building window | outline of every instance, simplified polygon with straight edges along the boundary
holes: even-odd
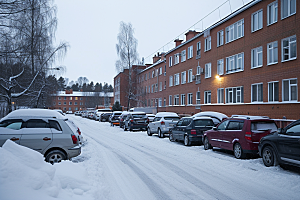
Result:
[[[278,42],[276,41],[271,43],[270,43],[266,46],[268,47],[267,54],[267,59],[268,65],[274,64],[278,63]]]
[[[152,78],[156,77],[155,76],[155,71],[156,70],[152,71]]]
[[[154,93],[154,84],[152,84],[151,87],[151,93]]]
[[[226,72],[227,74],[242,71],[244,70],[244,53],[241,53],[234,55],[226,58]]]
[[[241,87],[235,87],[227,88],[225,89],[225,93],[226,103],[242,103],[244,102],[244,98],[243,93],[244,93],[243,88],[243,86],[239,86]]]
[[[75,100],[78,100],[78,97],[75,97]]]
[[[217,35],[217,47],[222,46],[224,43],[224,31],[222,30],[218,32]]]
[[[197,59],[201,57],[201,43],[200,40],[197,44],[197,51],[196,54],[197,52],[196,59]]]
[[[64,102],[63,105],[66,105],[66,102]]]
[[[185,99],[186,99],[186,95],[185,94],[181,94],[181,105],[185,105],[186,104]]]
[[[173,66],[172,65],[172,56],[170,56],[169,59],[169,67]]]
[[[179,95],[174,95],[174,105],[179,105]]]
[[[219,88],[217,91],[217,103],[224,103],[224,88]]]
[[[173,76],[169,76],[169,87],[172,87],[173,85]]]
[[[224,61],[225,60],[221,59],[217,61],[217,74],[219,75],[223,75],[224,73]]]
[[[69,107],[69,111],[73,110],[71,109],[73,108]]]
[[[272,2],[272,3],[268,5],[267,12],[267,24],[270,25],[277,22],[278,16],[278,3],[279,2],[276,1]]]
[[[201,98],[200,95],[200,91],[197,91],[196,94],[196,104],[199,105],[200,103]]]
[[[252,14],[251,21],[251,28],[252,32],[254,32],[258,30],[263,28],[263,10],[260,10]]]
[[[204,104],[211,104],[211,91],[205,91],[204,94]]]
[[[244,36],[244,19],[241,20],[227,27],[226,28],[226,43],[228,43],[240,38]]]
[[[75,107],[76,112],[78,109],[78,107]]]
[[[63,107],[63,110],[66,111],[66,107]]]
[[[162,67],[160,67],[159,70],[159,75],[162,75]]]
[[[188,72],[188,83],[189,83],[193,81],[192,78],[193,74],[192,76],[192,69],[189,69]]]
[[[169,95],[169,106],[172,106],[172,95]]]
[[[64,97],[64,100],[68,99],[66,98],[68,97]]]
[[[211,36],[210,36],[206,38],[205,41],[205,49],[204,50],[205,52],[211,50]]]
[[[82,96],[81,98],[80,96],[80,100],[83,100]]]
[[[261,83],[257,83],[259,84],[252,84],[251,87],[251,102],[263,102],[263,84]]]
[[[61,97],[58,97],[58,100],[61,100]]]
[[[77,102],[74,102],[74,105],[77,105]]]
[[[83,102],[80,102],[80,105],[83,105]]]
[[[61,102],[58,102],[58,105],[61,105]]]
[[[211,63],[207,63],[206,65],[205,63],[205,78],[210,78],[211,76]]]
[[[173,56],[175,56],[174,58],[175,62],[174,60],[174,65],[175,65],[179,63],[179,55],[181,54],[178,53]]]
[[[174,77],[175,81],[174,79],[174,85],[177,86],[175,85],[179,85],[180,81],[179,83],[179,73],[175,74]]]
[[[181,62],[187,61],[186,60],[186,50],[183,50],[181,53]]]
[[[288,17],[296,13],[296,0],[281,0],[281,19],[287,18]]]
[[[273,81],[275,82],[269,82],[268,85],[268,101],[271,102],[278,102],[279,100],[279,82],[275,81],[277,82]]]
[[[193,56],[193,46],[189,46],[191,47],[188,47],[188,59],[192,58]]]
[[[182,72],[181,73],[181,84],[185,84],[186,82],[186,71]]]
[[[149,88],[149,93],[151,93],[151,90],[149,85],[148,90]]]
[[[282,61],[286,61],[296,59],[297,56],[296,51],[296,36],[291,36],[291,37],[283,39],[282,40]]]
[[[163,106],[166,107],[166,98],[164,98]]]
[[[282,90],[282,95],[283,101],[297,101],[297,79],[290,79],[288,80],[283,80],[282,83],[283,81]]]
[[[162,98],[159,98],[158,103],[158,107],[162,107]]]
[[[252,68],[262,67],[263,65],[263,57],[262,46],[259,47],[251,50],[251,68],[254,69]]]
[[[192,93],[188,93],[188,105],[192,105],[193,103],[193,94]]]
[[[53,102],[53,105],[56,105],[56,102]]]
[[[162,82],[160,82],[159,85],[159,91],[162,91]]]
[[[72,105],[72,102],[69,102],[69,105]]]
[[[164,81],[164,89],[166,89],[166,81]]]

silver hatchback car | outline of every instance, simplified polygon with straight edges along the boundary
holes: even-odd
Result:
[[[37,151],[44,155],[46,161],[51,163],[51,164],[59,162],[62,160],[70,159],[77,156],[81,153],[81,146],[82,138],[81,133],[78,127],[66,117],[56,111],[43,109],[21,109],[12,112],[0,120],[0,147],[9,139],[21,145]]]

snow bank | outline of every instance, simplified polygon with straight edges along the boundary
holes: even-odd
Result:
[[[64,161],[58,164],[52,165],[44,161],[43,155],[35,151],[17,144],[9,140],[8,139],[0,150],[0,189],[1,199],[26,199],[37,200],[44,199],[42,200],[55,199],[81,199],[83,194],[89,191],[88,180],[84,168],[77,164],[68,161]]]

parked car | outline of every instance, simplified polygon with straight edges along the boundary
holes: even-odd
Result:
[[[72,114],[74,113],[70,110],[65,112],[67,113],[65,114]]]
[[[217,125],[225,119],[229,117],[228,116],[224,114],[219,112],[209,111],[202,111],[204,112],[197,113],[194,115],[192,116],[195,117],[209,117],[213,119],[215,126]]]
[[[90,119],[94,119],[94,113],[95,115],[94,111],[89,111],[87,117]]]
[[[82,140],[81,133],[78,127],[66,117],[53,110],[41,109],[20,109],[12,112],[0,120],[0,146],[2,146],[8,138],[20,145],[30,148],[39,152],[44,155],[46,162],[55,163],[78,156],[81,152],[81,144]]]
[[[296,166],[300,167],[300,120],[296,120],[298,121],[293,122],[284,128],[282,129],[278,129],[278,131],[264,137],[260,141],[258,146],[259,154],[262,158],[265,166],[270,167],[278,164],[283,165],[287,164]]]
[[[94,119],[97,121],[101,121],[101,115],[104,113],[112,113],[111,109],[107,108],[103,108],[105,109],[97,109],[95,112]]]
[[[153,122],[149,123],[147,127],[147,132],[148,136],[151,136],[153,134],[159,134],[157,135],[161,138],[164,137],[165,134],[169,134],[170,133],[170,129],[174,127],[174,126],[180,118],[179,117],[176,113],[170,112],[160,112],[156,114],[154,119]]]
[[[110,121],[109,120],[109,119],[112,114],[113,113],[102,113],[100,116],[100,117],[99,121],[104,122]]]
[[[82,111],[82,115],[80,115],[84,118],[88,118],[88,112],[89,111],[86,110]]]
[[[120,128],[124,129],[122,128],[124,128],[124,121],[129,113],[130,112],[124,111],[123,111],[119,118],[120,124]]]
[[[135,129],[144,130],[148,129],[147,128],[148,123],[147,122],[147,117],[145,113],[143,112],[129,112],[125,120],[124,121],[124,126],[123,124],[124,131],[128,131],[127,130],[131,131]]]
[[[148,118],[147,121],[149,123],[153,122],[153,121],[155,117],[155,115],[153,114],[146,114],[147,118]]]
[[[80,111],[76,111],[74,114],[77,116],[80,116]]]
[[[61,115],[65,116],[65,115],[61,109],[54,109],[54,111],[56,111],[60,113]]]
[[[111,116],[110,119],[111,126],[117,125],[118,127],[120,123],[119,118],[122,113],[122,111],[114,111]]]
[[[211,130],[205,132],[203,137],[204,149],[206,150],[214,147],[218,147],[224,149],[230,150],[234,152],[234,156],[239,159],[244,158],[248,154],[258,154],[258,144],[261,138],[278,129],[274,121],[266,117],[256,116],[246,116],[236,115],[233,117],[225,120],[216,127]]]
[[[180,119],[171,131],[169,135],[170,142],[171,141],[183,141],[185,146],[189,146],[193,143],[202,143],[202,139],[204,131],[210,130],[214,127],[214,123],[212,118],[208,117],[185,117]]]

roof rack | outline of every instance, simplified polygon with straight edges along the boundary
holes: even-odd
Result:
[[[257,116],[243,115],[232,115],[231,118],[236,118],[251,119],[251,120],[258,119],[271,119],[267,116]]]

